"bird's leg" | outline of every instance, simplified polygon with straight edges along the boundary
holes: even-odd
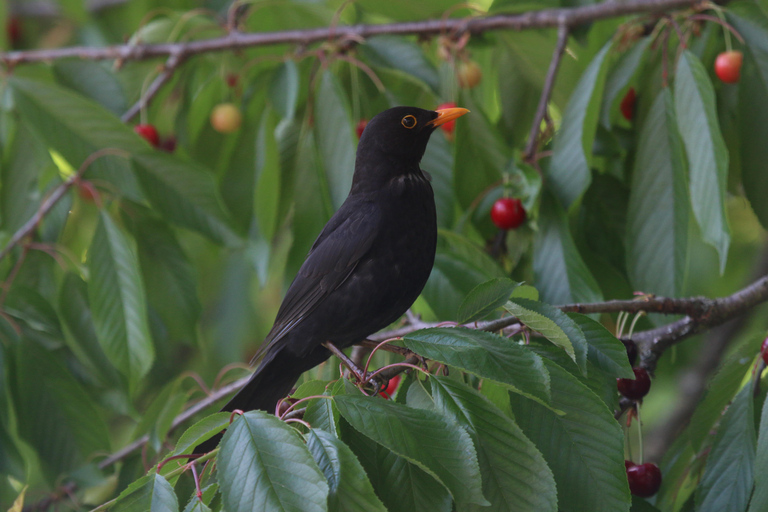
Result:
[[[322,344],[326,348],[342,361],[342,363],[346,366],[359,382],[363,383],[367,383],[369,379],[367,377],[367,372],[361,368],[345,354],[331,342],[328,341]],[[375,392],[378,393],[378,391],[381,386],[381,382],[377,379],[373,378],[371,383],[374,387]]]

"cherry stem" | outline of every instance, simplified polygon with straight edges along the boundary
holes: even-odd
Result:
[[[640,411],[640,403],[638,402],[635,407],[638,428],[639,442],[639,464],[643,464],[644,460],[643,435],[642,434],[642,425]]]
[[[280,417],[282,420],[289,413],[298,405],[304,402],[314,399],[332,399],[333,397],[326,395],[315,395],[307,397],[298,400],[289,406],[283,413]]]
[[[725,17],[722,10],[718,5],[712,3],[708,6],[716,13],[718,21],[723,27],[724,36],[726,48],[728,52],[732,51],[732,43],[729,30],[725,30],[728,28],[728,24],[725,20]]]
[[[401,363],[394,363],[380,368],[374,372],[369,376],[369,380],[375,377],[380,373],[389,368],[402,367],[412,368],[417,370],[429,376],[432,375],[419,366],[408,363],[403,362]]]

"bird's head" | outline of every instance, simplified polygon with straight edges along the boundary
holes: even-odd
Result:
[[[431,134],[437,127],[470,112],[463,108],[447,108],[434,111],[405,106],[391,108],[376,115],[366,126],[360,139],[357,151],[356,169],[367,168],[376,163],[385,163],[405,171],[412,167],[418,169],[418,165],[424,153]]]

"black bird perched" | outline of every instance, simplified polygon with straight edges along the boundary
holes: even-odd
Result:
[[[328,341],[341,350],[361,340],[398,319],[420,294],[430,274],[435,256],[437,233],[434,196],[428,176],[419,166],[431,134],[437,127],[469,112],[462,108],[450,108],[432,111],[411,107],[395,107],[378,114],[368,123],[359,141],[351,190],[344,203],[328,222],[316,240],[285,296],[273,326],[257,356],[264,357],[247,384],[223,407],[223,411],[259,409],[272,412],[279,400],[287,395],[301,374],[329,358],[332,353],[322,345]],[[219,441],[219,435],[197,447],[195,453],[210,451]]]

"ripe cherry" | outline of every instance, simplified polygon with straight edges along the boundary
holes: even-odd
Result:
[[[482,78],[482,72],[479,65],[475,62],[470,60],[460,62],[457,68],[456,73],[459,86],[464,89],[469,89],[473,88],[479,84]]]
[[[232,103],[222,103],[213,108],[210,118],[211,124],[216,131],[226,134],[232,133],[238,130],[242,123],[242,115],[239,109]]]
[[[519,198],[500,198],[493,204],[490,215],[493,222],[499,229],[506,230],[514,229],[522,225],[526,218],[526,212]]]
[[[647,372],[644,368],[633,368],[635,376],[634,380],[626,378],[618,378],[617,383],[618,391],[625,397],[634,400],[640,400],[649,392],[651,384],[650,378]]]
[[[369,122],[365,119],[361,119],[356,125],[355,129],[358,139],[362,136],[362,134],[368,123]]]
[[[629,121],[633,119],[635,110],[636,96],[636,92],[634,88],[630,88],[622,100],[620,104],[620,108],[621,112],[625,119]]]
[[[156,129],[153,125],[149,124],[139,124],[134,127],[134,131],[150,143],[153,147],[158,147],[160,143],[159,135]]]
[[[451,120],[439,126],[444,131],[446,135],[450,136],[453,134],[455,127],[455,120]],[[456,103],[452,102],[447,102],[439,105],[435,110],[439,110],[449,108],[456,108]]]
[[[401,375],[396,375],[389,380],[385,389],[381,390],[378,394],[387,399],[391,399],[399,384],[401,379]]]
[[[662,483],[662,477],[660,469],[654,463],[646,463],[637,465],[630,461],[625,460],[625,467],[631,493],[636,496],[643,497],[649,497],[657,493]]]
[[[727,51],[719,54],[716,59],[714,67],[716,74],[723,83],[735,83],[739,81],[740,77],[740,72],[743,60],[743,54],[739,51]]]
[[[763,360],[767,366],[768,364],[768,338],[767,338],[762,342],[761,349],[761,353]]]

